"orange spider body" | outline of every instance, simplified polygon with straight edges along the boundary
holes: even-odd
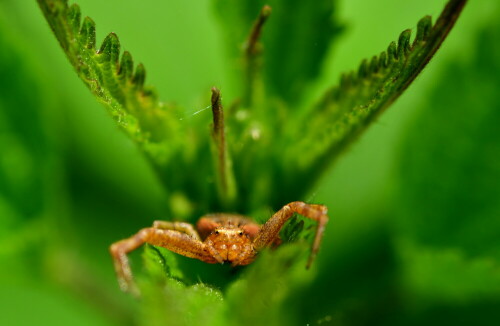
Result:
[[[253,240],[256,234],[247,232],[246,227],[251,227],[255,225],[258,231],[259,226],[246,219],[231,215],[227,215],[222,218],[218,217],[211,218],[205,217],[199,220],[197,224],[197,228],[202,238],[208,247],[213,259],[212,261],[206,260],[207,263],[219,263],[230,262],[233,266],[240,265],[247,265],[253,261],[256,253],[253,247]]]

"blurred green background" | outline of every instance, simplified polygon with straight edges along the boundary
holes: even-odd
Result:
[[[341,158],[305,201],[328,204],[332,216],[317,263],[317,275],[309,285],[293,293],[286,302],[296,324],[355,325],[498,325],[500,321],[500,89],[500,4],[495,0],[469,2],[450,35],[429,65],[402,97]],[[49,29],[35,1],[0,1],[0,325],[141,325],[135,301],[119,291],[107,249],[110,244],[165,216],[168,200],[147,162],[128,138],[118,128],[77,77]],[[210,86],[219,86],[228,98],[235,97],[219,24],[210,1],[157,1],[79,0],[83,13],[96,20],[98,41],[113,30],[120,36],[121,44],[148,68],[147,83],[156,86],[163,100],[181,104],[188,115],[208,106]],[[336,81],[341,72],[356,68],[362,59],[378,53],[405,28],[414,27],[419,18],[427,14],[437,17],[445,2],[428,0],[405,3],[395,0],[371,1],[338,1],[338,16],[346,28],[338,42],[331,48],[321,76],[310,93],[314,97]],[[207,110],[192,118],[208,118]],[[203,282],[203,268],[198,275]]]

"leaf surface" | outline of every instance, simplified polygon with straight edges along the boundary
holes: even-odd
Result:
[[[165,140],[172,136],[175,128],[175,109],[159,101],[154,89],[145,85],[146,70],[142,64],[135,66],[131,54],[126,50],[122,55],[118,36],[113,33],[107,34],[100,47],[97,47],[95,22],[89,17],[82,18],[80,7],[76,4],[69,6],[67,0],[37,0],[40,7],[66,55],[81,79],[113,117],[118,124],[132,139],[140,144],[157,143]]]
[[[319,177],[337,156],[365,130],[374,120],[398,98],[424,68],[440,46],[453,26],[467,0],[450,0],[434,25],[428,15],[418,22],[416,35],[412,43],[410,39],[412,30],[406,30],[401,33],[397,42],[391,42],[387,50],[369,60],[363,60],[357,71],[343,74],[339,84],[327,91],[313,108],[289,125],[290,136],[287,142],[296,144],[285,148],[283,158],[294,162],[293,167],[285,174],[302,176],[307,173],[307,181],[293,187],[305,189]],[[292,130],[301,130],[300,134]]]

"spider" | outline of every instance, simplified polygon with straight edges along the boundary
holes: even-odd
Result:
[[[196,224],[197,232],[190,223],[179,222],[155,221],[152,227],[142,229],[131,237],[112,244],[110,250],[120,287],[124,291],[136,292],[131,269],[128,261],[127,254],[146,243],[163,247],[184,256],[197,259],[210,264],[230,262],[232,266],[247,265],[254,261],[259,251],[266,247],[277,246],[281,243],[279,232],[287,220],[297,213],[318,222],[311,253],[306,268],[310,267],[319,249],[325,226],[328,221],[327,210],[326,206],[295,201],[286,205],[278,211],[262,226],[255,223],[250,219],[242,215],[221,213],[203,215]]]

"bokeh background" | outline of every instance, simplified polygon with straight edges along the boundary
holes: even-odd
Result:
[[[288,298],[297,325],[443,325],[498,325],[500,321],[500,129],[500,4],[495,0],[469,2],[441,50],[403,96],[340,158],[306,200],[329,205],[332,217],[318,261],[317,274],[311,284]],[[168,200],[147,162],[78,79],[48,27],[35,1],[1,0],[0,5],[0,325],[135,325],[141,322],[134,312],[136,302],[118,290],[107,248],[111,242],[127,236],[156,219],[164,218]],[[219,86],[228,98],[234,96],[221,27],[210,1],[159,1],[79,0],[83,13],[96,20],[98,41],[111,31],[118,33],[123,47],[148,68],[147,83],[156,86],[162,99],[180,104],[191,118],[208,119],[209,110],[193,116],[194,112],[207,107],[211,86]],[[409,3],[393,0],[375,1],[337,1],[338,16],[346,28],[337,43],[331,47],[320,78],[310,92],[312,97],[336,82],[341,72],[356,68],[362,59],[378,53],[404,29],[412,26],[427,13],[436,18],[446,1],[428,0]]]

